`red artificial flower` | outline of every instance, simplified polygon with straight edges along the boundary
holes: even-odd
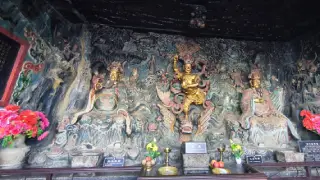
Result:
[[[20,106],[14,105],[9,105],[4,108],[9,111],[13,111],[16,112],[20,110]]]
[[[46,118],[45,114],[44,114],[41,112],[38,111],[36,112],[39,117],[41,120],[43,124],[43,127],[41,127],[43,131],[46,127],[48,127],[50,123],[49,124],[49,120]]]
[[[32,131],[32,133],[31,137],[34,138],[37,136],[37,131]]]
[[[47,132],[40,134],[44,128],[48,127],[49,126],[49,122],[48,120],[43,113],[39,112],[35,112],[30,110],[26,110],[20,111],[20,107],[15,105],[9,105],[2,109],[0,111],[0,139],[4,138],[8,138],[5,142],[4,144],[2,141],[2,146],[6,146],[11,143],[12,143],[12,139],[15,136],[20,134],[35,138],[35,137],[39,136],[38,139],[41,140],[45,138],[48,134],[50,132]],[[41,131],[37,131],[40,130],[41,128]]]
[[[47,131],[45,132],[38,137],[37,139],[40,141],[44,139],[44,138],[48,136],[49,132],[50,131]]]
[[[33,138],[37,136],[38,128],[37,126],[33,126],[31,129],[32,134],[31,135]]]
[[[306,117],[307,118],[304,118],[302,122],[304,127],[309,130],[314,130],[314,126],[313,123],[310,118]]]
[[[13,128],[11,131],[12,135],[16,135],[20,134],[20,130],[16,128]]]
[[[0,138],[4,138],[2,137],[6,136],[6,132],[5,134],[6,130],[6,129],[1,127],[0,130]]]
[[[22,120],[23,122],[27,123],[27,124],[32,126],[37,124],[39,116],[38,118],[38,115],[36,113],[30,110],[24,110],[26,111],[22,111],[19,116]]]
[[[25,120],[26,123],[32,126],[36,125],[38,121],[37,117],[27,117]]]
[[[23,117],[28,116],[37,117],[37,114],[33,111],[29,110],[25,110],[21,112],[20,115],[21,116]]]

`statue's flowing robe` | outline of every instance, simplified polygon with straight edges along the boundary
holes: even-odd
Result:
[[[261,89],[262,99],[265,101],[261,103],[256,103],[254,99],[260,97],[255,89],[248,89],[243,92],[242,102],[241,100],[241,106],[243,113],[241,117],[240,122],[243,128],[249,129],[249,140],[258,145],[261,143],[263,144],[278,145],[287,144],[288,140],[288,126],[293,136],[297,139],[301,139],[297,133],[295,128],[291,121],[280,112],[275,109],[270,98],[270,95],[268,91],[264,89]]]

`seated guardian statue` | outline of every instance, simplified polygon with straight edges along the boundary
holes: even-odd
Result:
[[[251,88],[248,89],[243,92],[241,103],[242,114],[240,119],[240,123],[243,128],[249,130],[249,141],[259,146],[285,147],[289,140],[288,135],[288,128],[290,129],[291,133],[296,139],[300,139],[298,134],[291,121],[275,108],[271,100],[269,91],[261,87],[261,83],[260,81],[261,77],[259,71],[254,71],[249,75]]]

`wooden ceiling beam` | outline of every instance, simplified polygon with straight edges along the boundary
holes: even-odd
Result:
[[[288,39],[304,31],[306,31],[316,25],[314,22],[320,15],[317,11],[316,6],[311,3],[303,3],[299,0],[285,0],[280,2],[277,0],[259,1],[249,0],[235,0],[231,1],[227,0],[151,0],[47,0],[53,2],[54,7],[68,18],[70,13],[75,14],[79,17],[84,17],[90,23],[97,23],[106,24],[114,26],[127,26],[131,28],[137,27],[137,29],[146,28],[150,30],[154,28],[157,29],[170,29],[175,32],[182,31],[188,31],[205,33],[207,35],[215,36],[215,35],[232,37],[235,36],[247,37],[252,36],[252,38],[273,40]],[[195,11],[197,6],[204,8],[203,12],[206,17],[205,22],[206,26],[204,29],[190,28],[191,13]]]

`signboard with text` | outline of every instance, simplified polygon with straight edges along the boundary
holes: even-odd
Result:
[[[251,156],[246,156],[246,159],[248,164],[257,163],[263,163],[263,159],[261,155],[255,155]]]
[[[318,140],[303,140],[298,142],[299,146],[299,151],[305,154],[305,161],[309,162],[316,161],[320,161],[320,141]]]
[[[207,147],[206,142],[184,142],[182,146],[182,152],[185,154],[206,154],[207,152]]]
[[[122,158],[110,157],[104,157],[103,166],[104,167],[120,167],[124,166],[125,161],[123,157]]]

